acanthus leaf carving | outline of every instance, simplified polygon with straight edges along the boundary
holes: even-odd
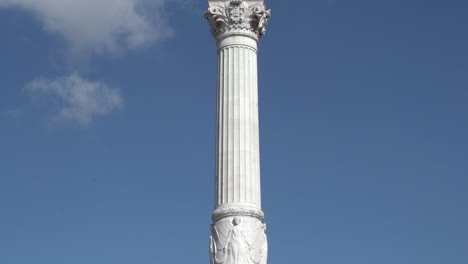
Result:
[[[252,35],[257,38],[261,37],[265,34],[268,21],[271,14],[271,10],[266,10],[264,4],[253,4],[249,6],[245,1],[239,0],[233,0],[223,5],[221,4],[211,6],[205,14],[205,18],[208,20],[211,30],[212,35],[217,38],[228,34],[245,33]]]
[[[271,10],[265,10],[265,6],[258,4],[252,6],[251,9],[252,12],[251,19],[252,28],[256,28],[258,32],[259,37],[263,36],[265,34],[266,30],[266,26],[271,15]]]

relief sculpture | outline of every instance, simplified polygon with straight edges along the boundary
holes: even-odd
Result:
[[[233,218],[230,228],[225,230],[224,234],[220,234],[220,233],[214,224],[211,228],[212,234],[210,238],[210,254],[211,264],[267,264],[267,241],[265,233],[265,225],[263,224],[257,229],[249,232],[243,225],[242,219],[238,217]],[[249,236],[250,233],[254,233],[254,237]]]
[[[241,2],[242,1],[230,1],[232,2],[228,5],[227,6],[229,20],[233,22],[238,24],[243,22],[245,17],[245,14],[247,10],[247,6],[246,4]]]
[[[225,5],[219,4],[211,6],[205,14],[205,17],[209,22],[213,36],[218,37],[228,33],[250,32],[257,37],[262,37],[266,31],[266,25],[270,16],[270,10],[266,10],[264,4],[254,4],[250,5],[241,0],[233,0],[225,3]]]

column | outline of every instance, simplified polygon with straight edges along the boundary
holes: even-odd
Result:
[[[271,12],[265,9],[264,0],[208,0],[209,8],[205,16],[208,20],[211,27],[211,31],[216,40],[218,52],[217,105],[216,171],[215,180],[215,209],[212,216],[213,222],[211,226],[210,249],[211,264],[267,264],[267,239],[265,233],[264,216],[261,207],[259,137],[257,60],[258,42],[265,32],[265,28]]]

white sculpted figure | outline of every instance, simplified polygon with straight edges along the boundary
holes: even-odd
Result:
[[[221,263],[223,261],[219,261],[217,258],[217,246],[216,244],[218,240],[219,242],[219,235],[215,225],[211,225],[211,230],[212,234],[210,237],[210,246],[209,244],[210,252],[210,263],[213,264]]]
[[[268,251],[267,238],[265,232],[266,228],[266,224],[262,224],[256,231],[256,236],[255,241],[252,245],[250,252],[250,259],[252,263],[257,264],[267,264],[267,255]]]
[[[250,251],[252,247],[245,236],[244,231],[241,225],[242,222],[240,218],[235,217],[233,220],[233,227],[230,229],[225,246],[223,248],[223,252],[227,253],[227,260],[226,264],[245,264],[250,263]]]
[[[241,218],[235,217],[232,221],[232,227],[224,229],[226,233],[220,235],[215,225],[211,226],[212,235],[210,238],[210,254],[211,264],[267,264],[267,255],[268,251],[267,238],[265,234],[266,226],[265,224],[260,225],[255,231],[255,237],[252,238],[253,243],[250,243],[248,237],[249,232],[245,229]],[[218,245],[222,246],[222,249],[218,249]],[[223,237],[222,242],[219,238]]]

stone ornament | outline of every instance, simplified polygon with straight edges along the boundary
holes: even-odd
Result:
[[[266,31],[266,25],[270,16],[271,12],[270,10],[266,10],[263,3],[258,3],[248,4],[252,1],[233,0],[225,3],[221,2],[211,5],[205,14],[205,18],[209,21],[212,35],[216,38],[224,37],[224,36],[232,34],[250,35],[258,39],[264,35]]]
[[[237,204],[234,206],[222,206],[218,208],[213,212],[212,217],[213,221],[215,222],[225,217],[243,215],[245,216],[249,216],[257,218],[261,221],[263,222],[264,218],[264,213],[259,209],[258,208],[245,205],[241,204]]]
[[[240,217],[229,218],[229,225],[225,222],[221,224],[211,225],[212,234],[210,237],[210,254],[211,264],[267,264],[267,238],[265,233],[266,227],[265,223],[252,228],[252,223],[243,224],[246,220]]]

